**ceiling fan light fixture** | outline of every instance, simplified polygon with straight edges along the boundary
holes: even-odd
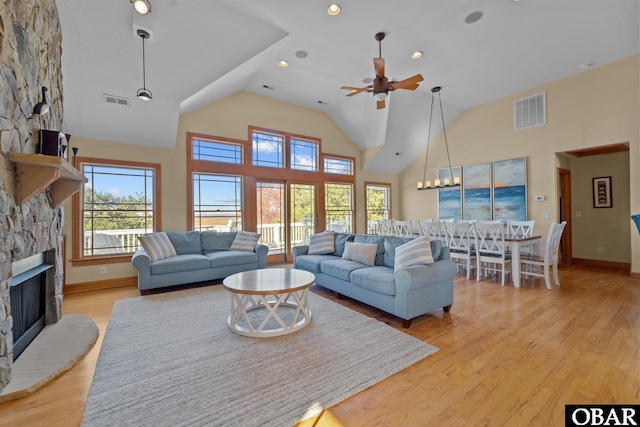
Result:
[[[140,15],[144,16],[151,12],[151,6],[149,0],[130,0],[131,5],[132,4],[134,11]]]
[[[377,101],[384,101],[387,97],[387,93],[383,92],[377,92],[379,93],[375,93],[374,96]]]
[[[341,11],[341,7],[337,4],[333,3],[334,4],[330,4],[327,8],[327,13],[332,16],[334,16],[338,15]]]
[[[422,57],[423,53],[422,51],[416,51],[412,53],[411,56],[412,59],[417,59],[421,57]]]

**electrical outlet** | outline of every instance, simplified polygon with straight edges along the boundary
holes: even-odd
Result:
[[[542,213],[542,217],[544,218],[548,218],[548,213],[549,212],[545,211]]]
[[[597,247],[597,253],[603,253],[603,247]]]
[[[105,275],[107,271],[107,267],[105,266],[100,266],[99,269],[99,274],[103,275],[104,273]]]

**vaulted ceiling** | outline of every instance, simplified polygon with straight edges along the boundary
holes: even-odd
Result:
[[[293,0],[151,0],[152,14],[142,17],[134,13],[128,0],[57,0],[63,36],[62,68],[64,89],[65,131],[79,137],[169,148],[175,148],[179,115],[243,90],[326,112],[360,149],[380,148],[363,169],[398,174],[426,146],[431,88],[440,85],[447,125],[468,108],[640,53],[640,13],[638,0],[569,0],[555,1],[525,0],[341,0],[341,14],[332,17],[326,11],[329,1]],[[377,32],[386,32],[381,54],[386,60],[386,76],[397,81],[418,73],[425,77],[416,91],[398,90],[388,96],[385,109],[377,110],[375,100],[367,92],[349,98],[341,86],[366,86],[365,79],[374,77],[373,59],[378,56]],[[142,85],[142,42],[133,28],[149,29],[152,37],[145,43],[146,65],[146,85],[154,94],[149,103],[136,98],[136,92]],[[129,108],[105,102],[106,94],[130,99]],[[465,17],[480,10],[482,18],[473,24],[465,23]],[[425,53],[418,59],[409,58],[415,50]],[[431,136],[440,134],[440,125],[433,128]],[[284,59],[290,64],[283,68],[276,63]]]

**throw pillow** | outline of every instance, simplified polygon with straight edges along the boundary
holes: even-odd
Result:
[[[389,236],[385,237],[384,245],[385,251],[383,260],[385,266],[393,268],[395,264],[396,248],[412,240],[412,238],[404,238]]]
[[[230,250],[235,251],[246,251],[253,252],[257,243],[261,236],[261,234],[252,232],[242,231],[238,231],[236,236],[233,241],[231,245]]]
[[[156,261],[177,255],[175,249],[170,240],[165,232],[161,232],[157,233],[147,234],[138,237],[139,240],[152,261]]]
[[[345,249],[343,254],[342,259],[356,261],[371,267],[374,266],[376,257],[376,252],[378,248],[377,244],[358,243],[352,242],[345,242]]]
[[[353,242],[355,237],[353,234],[347,233],[335,233],[335,237],[334,242],[335,249],[332,255],[342,257],[344,251],[346,241]]]
[[[431,246],[429,238],[426,236],[421,237],[399,246],[395,250],[395,259],[394,272],[400,269],[415,265],[424,264],[432,264],[434,261],[431,250]]]
[[[330,231],[324,231],[326,232],[315,234],[310,237],[310,241],[309,245],[308,254],[311,255],[328,254],[334,252],[335,248],[334,241],[334,232]]]

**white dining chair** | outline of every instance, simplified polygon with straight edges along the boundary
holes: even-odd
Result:
[[[506,252],[506,247],[504,243],[504,235],[505,229],[502,221],[486,221],[478,220],[475,224],[476,248],[477,269],[476,273],[477,279],[480,282],[483,272],[486,278],[488,272],[501,273],[501,281],[503,287],[505,284],[505,276],[511,273],[511,255]]]
[[[399,237],[413,237],[413,226],[411,220],[393,220],[394,236]]]
[[[441,225],[439,221],[429,221],[420,220],[418,223],[419,232],[421,236],[427,236],[431,240],[441,240],[441,241],[445,240],[442,231]]]
[[[534,232],[535,224],[535,220],[523,221],[507,220],[507,233],[513,236],[532,237]],[[523,244],[520,245],[520,252],[524,254],[533,254],[534,252],[533,246],[534,242]]]
[[[378,230],[377,230],[379,235],[393,236],[394,234],[393,220],[378,220]]]
[[[556,286],[560,285],[558,276],[559,246],[563,231],[566,225],[566,220],[561,223],[552,223],[546,240],[543,256],[521,254],[521,264],[525,267],[521,270],[521,274],[525,279],[531,276],[543,277],[547,288],[551,290],[551,270],[553,270],[554,281]]]
[[[459,266],[463,266],[466,270],[468,280],[470,277],[470,270],[476,268],[476,254],[472,247],[475,242],[475,236],[471,233],[469,224],[464,222],[463,223],[453,222],[444,222],[445,233],[446,237],[446,243],[450,250],[450,258]]]

